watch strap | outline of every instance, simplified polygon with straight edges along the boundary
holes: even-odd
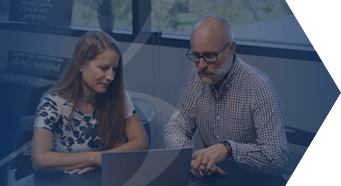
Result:
[[[231,158],[232,156],[232,149],[230,143],[227,141],[223,141],[220,143],[225,144],[223,145],[227,148],[228,152],[227,158]]]

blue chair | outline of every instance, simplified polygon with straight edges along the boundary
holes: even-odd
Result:
[[[137,98],[132,98],[132,101],[134,105],[137,112],[137,114],[141,122],[145,129],[148,136],[149,142],[149,146],[151,142],[151,129],[150,124],[154,118],[156,114],[156,110],[155,106],[151,103],[143,99]]]

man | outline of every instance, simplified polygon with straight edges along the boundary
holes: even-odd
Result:
[[[242,174],[244,179],[248,179],[247,175],[257,179],[265,175],[279,175],[275,179],[289,167],[289,155],[284,127],[282,110],[276,88],[271,79],[264,73],[242,62],[235,53],[236,44],[232,39],[232,34],[228,23],[223,17],[209,15],[203,17],[196,22],[191,33],[190,42],[191,46],[186,55],[194,62],[196,71],[191,72],[181,94],[178,109],[173,115],[165,130],[165,141],[167,148],[193,147],[191,139],[197,128],[205,148],[194,153],[192,159],[192,173],[198,177],[208,177],[216,174],[229,176],[234,173]],[[227,162],[228,166],[223,170],[217,165],[222,162]],[[238,184],[242,180],[233,180]],[[238,174],[233,177],[240,179]]]

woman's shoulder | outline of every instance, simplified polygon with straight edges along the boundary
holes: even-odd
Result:
[[[43,94],[41,99],[41,103],[48,102],[53,105],[56,106],[71,106],[71,104],[66,98],[61,95],[54,92],[51,92]]]
[[[132,115],[136,113],[136,111],[132,101],[127,91],[125,89],[124,92],[124,100],[125,114],[125,118],[127,118]]]
[[[131,101],[131,97],[130,96],[126,90],[124,90],[123,96],[124,100],[124,104],[129,104],[133,101]]]

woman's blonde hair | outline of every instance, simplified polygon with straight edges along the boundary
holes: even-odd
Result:
[[[118,65],[114,79],[108,87],[106,93],[97,94],[95,98],[96,108],[96,118],[98,126],[98,132],[100,140],[100,146],[101,150],[106,150],[117,146],[126,140],[124,116],[124,83],[123,78],[122,55],[117,41],[107,34],[100,31],[89,31],[80,38],[74,50],[69,66],[57,84],[50,89],[49,92],[64,98],[68,101],[72,103],[72,111],[69,118],[70,124],[72,124],[76,101],[83,95],[82,79],[80,69],[83,65],[87,65],[91,61],[101,54],[108,50],[114,50],[119,56]]]

